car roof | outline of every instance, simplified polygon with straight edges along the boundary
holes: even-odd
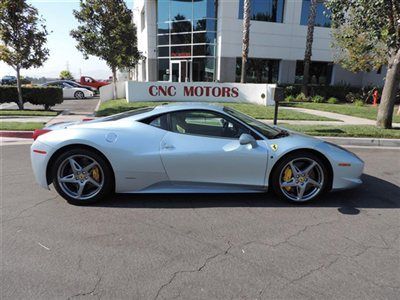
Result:
[[[177,103],[172,103],[160,105],[155,107],[153,111],[153,112],[158,114],[159,113],[172,111],[181,110],[196,109],[194,110],[201,109],[217,111],[221,111],[222,112],[224,107],[221,105],[216,104],[212,103],[200,102],[175,102]]]

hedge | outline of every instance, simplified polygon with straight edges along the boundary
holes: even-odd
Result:
[[[362,89],[358,87],[354,87],[346,85],[336,85],[332,86],[324,85],[309,85],[309,91],[311,96],[319,95],[327,99],[333,97],[337,98],[340,101],[346,101],[346,95],[351,92],[352,93],[362,93]],[[290,96],[296,96],[301,93],[302,88],[302,84],[289,84],[287,85],[281,85],[284,89],[285,97]]]
[[[36,87],[22,87],[22,95],[24,103],[30,103],[34,105],[42,105],[47,108],[63,102],[63,92],[61,88],[53,87]],[[18,94],[16,86],[0,86],[0,104],[5,103],[18,102]]]

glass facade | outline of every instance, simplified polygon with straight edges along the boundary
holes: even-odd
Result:
[[[211,81],[215,80],[215,66],[217,11],[217,0],[157,0],[157,45],[158,67],[158,80],[163,81],[174,80],[183,81]]]
[[[333,62],[311,62],[309,76],[310,80],[309,84],[324,84],[328,85],[331,83],[333,67]],[[303,79],[304,67],[304,61],[297,61],[296,66],[296,70],[295,83],[302,83]]]
[[[331,14],[329,10],[325,7],[324,2],[323,0],[319,0],[317,3],[316,13],[315,26],[320,27],[331,27],[331,20],[330,16]],[[300,23],[301,25],[305,25],[307,26],[309,14],[310,4],[310,0],[303,0],[302,3],[301,21]]]
[[[281,23],[283,22],[284,4],[285,0],[251,0],[251,20],[259,21],[272,22],[276,22]],[[243,19],[243,14],[244,0],[239,0],[239,19]]]
[[[278,60],[257,58],[249,58],[247,64],[246,78],[246,82],[251,83],[277,83],[279,74],[279,65],[280,61]],[[240,82],[241,73],[242,65],[242,58],[236,58],[236,82]]]

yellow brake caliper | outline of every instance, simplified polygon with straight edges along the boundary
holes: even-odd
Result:
[[[292,172],[291,168],[288,166],[285,170],[283,175],[283,179],[285,182],[289,182],[292,178],[293,173]],[[288,191],[292,190],[291,189],[291,187],[283,187]]]
[[[92,174],[91,174],[93,179],[98,182],[100,182],[100,173],[98,167],[96,167],[92,169]]]

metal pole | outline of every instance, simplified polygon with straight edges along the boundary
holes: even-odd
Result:
[[[276,125],[277,125],[278,113],[279,102],[276,98],[275,100],[274,113],[274,117],[273,124]]]

